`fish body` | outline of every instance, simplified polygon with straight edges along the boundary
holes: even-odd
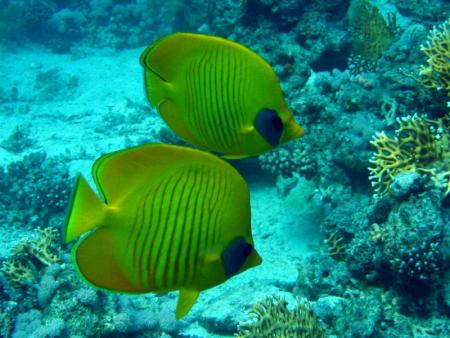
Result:
[[[222,283],[234,275],[259,264],[262,260],[254,249],[250,223],[249,193],[245,181],[233,167],[224,161],[208,153],[184,147],[154,144],[137,147],[103,156],[93,165],[93,177],[103,201],[96,196],[83,177],[78,178],[64,232],[64,240],[69,243],[80,235],[84,235],[73,248],[72,257],[77,270],[83,279],[97,288],[128,293],[162,292],[180,290],[180,297],[177,308],[177,318],[184,316],[192,306],[201,291]]]
[[[295,122],[292,111],[287,106],[276,74],[267,62],[254,52],[242,45],[219,37],[186,33],[175,33],[162,38],[145,49],[141,56],[140,61],[144,69],[145,87],[148,98],[152,106],[156,107],[167,124],[180,136],[193,144],[205,149],[223,154],[229,157],[241,157],[254,156],[270,150],[283,143],[303,135],[303,128]]]

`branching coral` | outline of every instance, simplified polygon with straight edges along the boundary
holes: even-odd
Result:
[[[325,241],[328,245],[328,252],[331,257],[336,260],[342,260],[345,258],[346,254],[346,244],[344,240],[344,237],[338,232],[340,231],[335,231],[328,235]]]
[[[22,240],[19,244],[14,247],[10,258],[3,262],[1,270],[10,282],[13,287],[24,287],[36,280],[36,273],[41,269],[52,264],[60,261],[60,249],[57,245],[59,238],[57,230],[49,227],[45,228],[38,228],[35,235],[31,240],[27,239]]]
[[[418,78],[410,74],[410,76],[427,88],[431,88],[439,91],[443,91],[450,98],[450,18],[439,27],[435,28],[431,31],[426,44],[421,46],[421,51],[427,56],[427,64],[420,67],[419,73],[420,77]]]
[[[291,311],[288,310],[288,304],[286,300],[280,297],[275,296],[266,298],[253,306],[249,313],[251,320],[247,322],[241,322],[238,327],[238,333],[234,336],[242,338],[264,338],[275,337],[282,338],[295,337],[304,338],[309,337],[319,338],[326,337],[319,321],[312,310],[308,302],[304,300],[298,300],[298,306]]]
[[[349,10],[349,27],[353,37],[352,54],[349,61],[351,73],[358,73],[366,71],[373,71],[376,67],[377,61],[382,55],[385,50],[390,46],[394,39],[397,30],[396,19],[395,15],[391,13],[388,14],[388,21],[387,23],[377,8],[365,0],[359,0]]]
[[[375,197],[380,197],[388,192],[391,184],[394,180],[396,175],[402,172],[417,172],[429,175],[439,188],[443,190],[445,197],[450,192],[448,179],[449,179],[450,164],[449,145],[449,122],[447,117],[436,120],[432,120],[419,116],[416,115],[396,120],[399,126],[396,132],[396,137],[392,138],[388,136],[383,132],[377,134],[370,143],[377,149],[370,161],[372,167],[369,167],[370,177],[372,184],[375,188]]]

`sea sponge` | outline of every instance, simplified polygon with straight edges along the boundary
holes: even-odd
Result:
[[[435,183],[437,187],[442,189],[444,197],[449,194],[450,163],[449,116],[435,120],[428,119],[423,116],[414,115],[405,117],[401,119],[397,119],[398,127],[396,131],[396,137],[392,138],[388,136],[383,132],[377,134],[370,143],[377,149],[370,160],[371,165],[368,169],[370,173],[369,177],[375,189],[374,197],[378,198],[386,194],[390,189],[390,185],[394,180],[396,175],[402,172],[417,172],[429,175]]]
[[[320,338],[325,337],[325,333],[321,326],[320,322],[312,310],[308,302],[304,299],[298,300],[298,305],[291,311],[288,310],[288,304],[286,300],[280,297],[275,296],[268,297],[253,306],[250,310],[249,315],[252,319],[247,322],[241,322],[238,326],[238,332],[234,337],[245,338],[255,338],[276,337],[281,338],[286,337],[311,338],[309,337]]]

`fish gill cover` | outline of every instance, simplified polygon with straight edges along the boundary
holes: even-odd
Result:
[[[0,337],[221,337],[225,336],[292,337],[445,337],[450,335],[450,194],[449,133],[450,5],[449,1],[369,0],[228,0],[224,1],[98,0],[0,0],[0,268]],[[306,134],[256,158],[231,161],[250,186],[253,238],[264,263],[215,288],[204,292],[191,312],[179,322],[175,320],[176,293],[136,296],[113,294],[91,288],[76,276],[69,257],[70,245],[62,244],[61,230],[74,181],[80,171],[87,178],[94,160],[107,153],[148,143],[188,144],[171,131],[146,101],[140,55],[148,44],[172,32],[188,32],[220,36],[247,46],[270,64],[279,78],[287,104]]]

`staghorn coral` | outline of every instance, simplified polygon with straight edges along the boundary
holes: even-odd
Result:
[[[325,334],[318,319],[312,310],[308,302],[303,299],[299,300],[297,306],[291,311],[288,310],[288,304],[286,300],[280,297],[275,296],[268,297],[253,306],[249,313],[251,320],[247,322],[241,322],[238,326],[238,332],[234,337],[243,338],[255,338],[276,337],[281,338],[286,337],[311,337],[318,338],[325,337]]]
[[[434,89],[438,91],[443,91],[450,98],[450,18],[437,28],[435,28],[431,31],[426,44],[421,46],[421,50],[427,58],[426,63],[428,64],[420,66],[419,73],[419,78],[411,74],[406,74],[414,79],[426,87]]]
[[[369,2],[365,0],[359,0],[349,9],[349,29],[353,36],[352,53],[349,59],[349,67],[351,72],[355,74],[362,72],[374,71],[377,65],[377,61],[382,55],[385,50],[390,46],[394,39],[397,31],[396,21],[396,17],[393,13],[389,13],[387,23],[380,13],[378,9]]]
[[[392,138],[388,136],[383,132],[377,134],[370,143],[377,149],[370,161],[371,165],[369,168],[370,175],[369,177],[375,190],[374,197],[378,198],[390,191],[390,186],[397,174],[407,172],[417,172],[429,175],[435,183],[437,187],[443,190],[443,197],[447,196],[450,190],[449,185],[450,156],[449,153],[449,128],[448,117],[443,118],[436,120],[431,120],[422,116],[415,115],[396,120],[399,126],[396,132],[396,137]]]

